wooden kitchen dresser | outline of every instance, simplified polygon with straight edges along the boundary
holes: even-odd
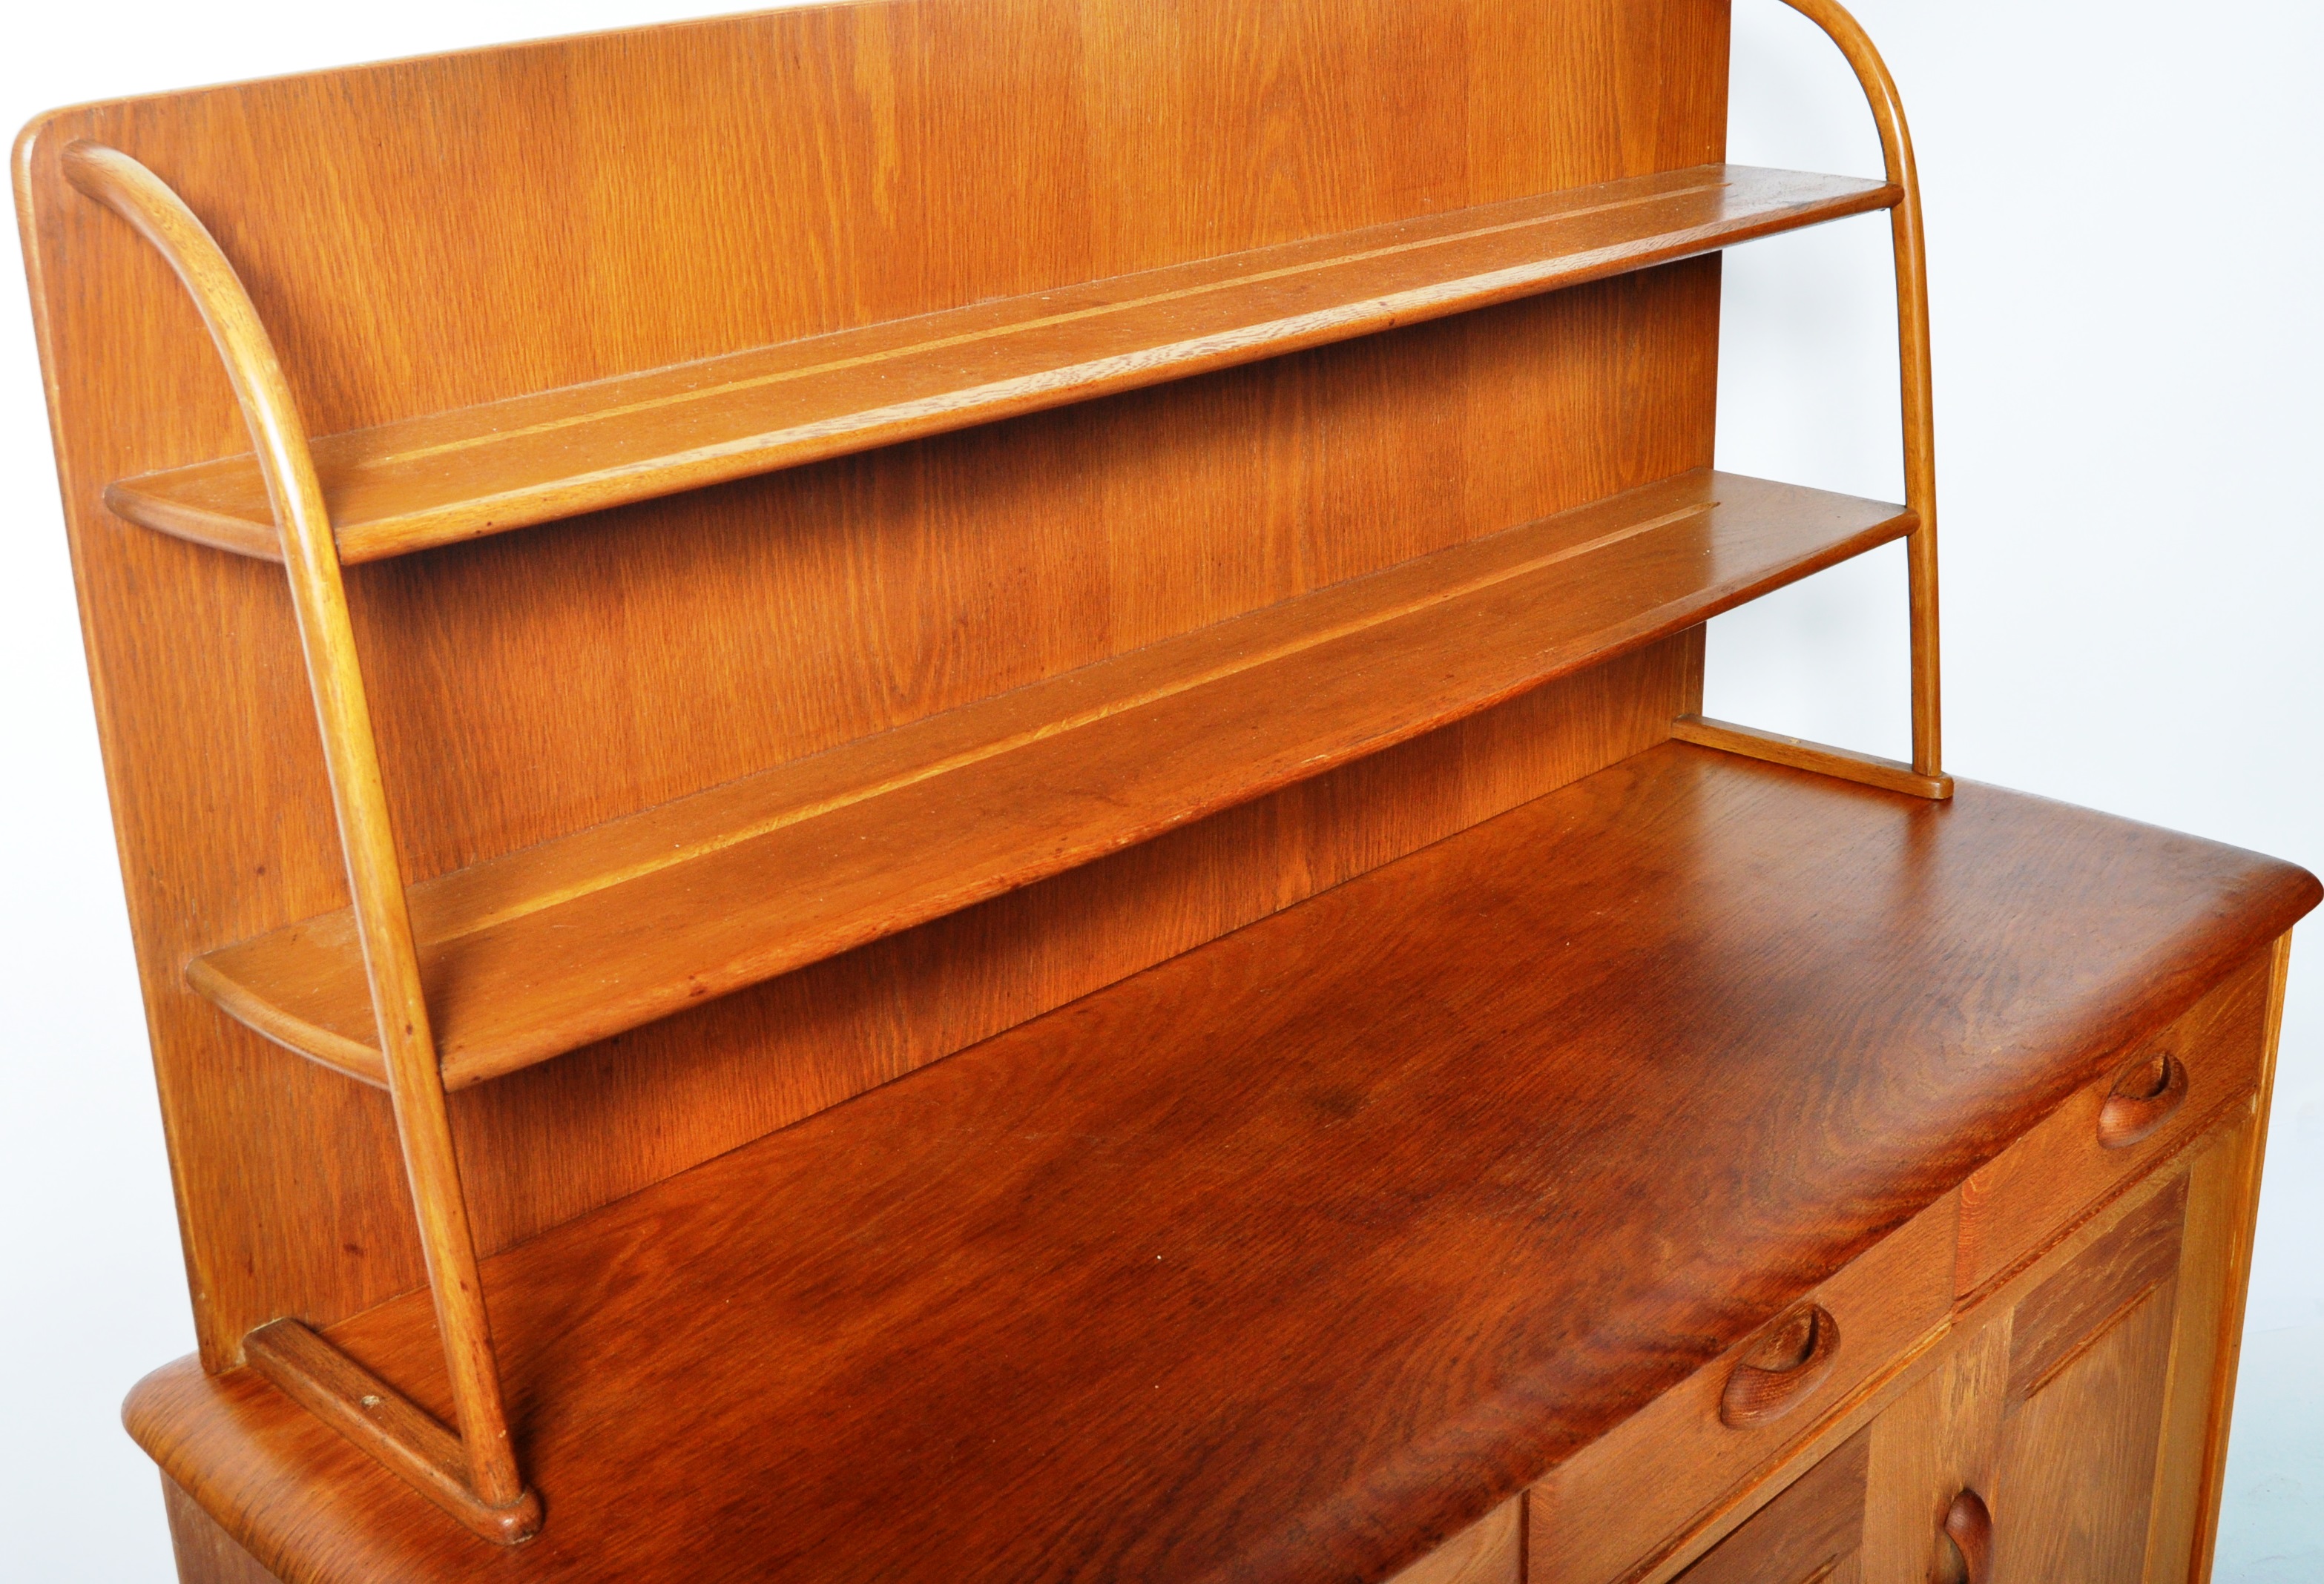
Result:
[[[1949,778],[1941,768],[1927,312],[1910,143],[1886,69],[1845,12],[1804,0],[1866,86],[1888,164],[1873,181],[1724,165],[1728,13],[1720,1],[894,0],[603,34],[60,111],[19,139],[15,188],[202,1352],[141,1383],[125,1418],[160,1467],[184,1579],[2182,1579],[2207,1570],[2289,931],[2319,889],[2272,860]],[[1720,249],[1777,231],[1886,210],[1897,245],[1907,502],[1898,506],[1711,472]],[[1702,720],[1703,622],[1743,600],[1901,539],[1914,622],[1913,761],[1896,763]]]

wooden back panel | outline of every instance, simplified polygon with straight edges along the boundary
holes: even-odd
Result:
[[[184,987],[190,955],[346,901],[312,715],[280,570],[124,525],[98,502],[108,480],[248,448],[195,312],[149,248],[60,178],[59,151],[88,136],[133,153],[182,192],[244,273],[317,433],[1319,233],[1722,157],[1727,0],[898,0],[602,34],[88,106],[36,121],[19,142],[14,171],[104,746],[206,1361],[230,1363],[248,1327],[283,1313],[327,1323],[421,1280],[385,1099],[260,1042]],[[1718,299],[1714,258],[1060,412],[353,570],[348,576],[408,877],[422,879],[1348,576],[1711,461]],[[1683,640],[1085,870],[455,1099],[481,1243],[493,1248],[670,1174],[1661,739],[1700,662]]]

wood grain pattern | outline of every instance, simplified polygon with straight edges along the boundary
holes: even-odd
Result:
[[[1747,1428],[1782,1417],[1811,1397],[1823,1384],[1836,1362],[1841,1340],[1836,1317],[1820,1305],[1809,1304],[1784,1319],[1731,1368],[1719,1398],[1718,1418],[1731,1430]]]
[[[1389,1584],[1525,1584],[1523,1560],[1523,1497],[1507,1502],[1425,1558],[1397,1573]]]
[[[500,1544],[519,1544],[538,1532],[543,1515],[538,1494],[522,1490],[512,1500],[486,1501],[473,1488],[472,1460],[458,1436],[296,1320],[282,1320],[257,1329],[244,1340],[248,1364],[290,1397],[388,1467],[479,1536]]]
[[[1927,281],[1925,226],[1912,136],[1895,82],[1868,34],[1838,0],[1784,0],[1830,35],[1858,78],[1881,141],[1885,174],[1901,198],[1890,214],[1898,311],[1900,395],[1906,497],[1919,525],[1906,541],[1913,751],[1913,770],[1932,779],[1942,777],[1939,596],[1932,335]]]
[[[1844,778],[1887,790],[1939,799],[1951,796],[1952,783],[1950,776],[1924,776],[1906,763],[1690,714],[1674,723],[1673,736],[1680,741]]]
[[[277,343],[300,411],[317,432],[347,431],[1144,271],[1721,160],[1727,11],[1717,0],[1575,0],[1536,11],[1488,1],[1193,0],[1168,12],[1080,0],[951,0],[820,7],[497,49],[76,108],[28,128],[13,169],[130,908],[205,1358],[228,1365],[247,1329],[285,1313],[326,1324],[419,1282],[422,1268],[383,1098],[275,1051],[184,985],[187,961],[348,902],[289,603],[274,569],[126,527],[101,505],[105,483],[244,450],[239,417],[195,313],[136,237],[62,180],[62,146],[89,137],[163,170],[232,257]],[[403,872],[421,880],[660,805],[1335,583],[1711,462],[1719,263],[1708,257],[1154,389],[347,571]],[[1645,661],[1542,695],[1057,881],[453,1099],[454,1133],[479,1244],[496,1248],[644,1185],[1659,740],[1675,706]]]
[[[1868,1480],[1875,1494],[1865,1513],[1860,1567],[1864,1584],[1969,1584],[1947,1568],[1945,1525],[1960,1492],[1989,1487],[2007,1389],[2010,1336],[2008,1301],[1987,1301],[1997,1315],[1973,1310],[1959,1318],[1940,1361],[1881,1414],[1872,1426]]]
[[[380,1078],[388,1088],[426,1268],[447,1352],[471,1497],[501,1515],[486,1529],[504,1536],[537,1525],[539,1511],[513,1462],[438,1061],[412,937],[404,885],[340,566],[306,437],[274,347],[241,281],[207,228],[174,192],[134,158],[78,140],[64,148],[62,171],[78,191],[119,214],[163,259],[190,296],[226,370],[256,454],[254,461],[287,576],[303,663],[309,680],[349,888],[362,1008],[381,1054]]]
[[[2077,1220],[2203,1131],[2227,1107],[2246,1101],[2262,1075],[2270,995],[2268,964],[2255,959],[2174,1023],[2144,1040],[2137,1052],[2119,1052],[2112,1067],[1962,1186],[1963,1231],[1957,1283],[1961,1294],[1974,1293],[2017,1266]],[[2187,1067],[2189,1099],[2157,1130],[2135,1146],[2111,1150],[2100,1141],[2098,1124],[2123,1064],[2153,1049],[2167,1050]]]
[[[1969,1301],[1936,1366],[1876,1420],[1864,1570],[1866,1584],[1965,1584],[2028,1577],[2185,1581],[2199,1563],[2193,1546],[2208,1514],[2209,1432],[2235,1228],[2241,1215],[2254,1108],[2236,1105],[2181,1153],[2145,1164],[2135,1183],[2021,1269]],[[1985,1505],[1984,1524],[1961,1492]]]
[[[1646,268],[1786,230],[1894,206],[1899,190],[1881,183],[1743,167],[1702,166],[1546,194],[974,306],[318,439],[314,451],[344,560],[375,560],[1181,379]],[[280,557],[272,514],[254,460],[242,456],[110,484],[106,505],[124,520],[246,555]]]
[[[310,1579],[713,1576],[715,1558],[749,1557],[756,1577],[1035,1579],[1100,1575],[1386,1578],[1749,1338],[1917,1212],[2318,897],[2307,875],[2235,851],[1969,784],[1947,805],[1901,797],[1681,745],[1666,745],[487,1261],[521,1448],[552,1515],[538,1540],[496,1557],[259,1380],[178,1366],[141,1386],[129,1414],[141,1442],[267,1564]],[[332,1330],[335,1341],[434,1412],[443,1404],[422,1298],[405,1297]],[[1918,1261],[1941,1316],[1950,1287],[1950,1206]],[[681,1435],[657,1412],[708,1371],[724,1389],[695,1396]],[[940,1492],[905,1525],[884,1521],[899,1488]],[[1891,1303],[1911,1282],[1868,1268],[1850,1277]]]
[[[2145,1556],[2177,1292],[2175,1276],[2154,1289],[2034,1395],[2006,1424],[1991,1505],[1994,1519],[1995,1579],[2137,1579]]]
[[[1963,1584],[1993,1584],[1992,1561],[1995,1546],[1995,1525],[1989,1506],[1977,1490],[1965,1488],[1954,1497],[1945,1514],[1943,1532],[1960,1562]]]
[[[2233,1200],[2225,1212],[2230,1237],[2225,1254],[2227,1279],[2219,1296],[2219,1331],[2209,1396],[2209,1424],[2191,1543],[2195,1561],[2194,1584],[2209,1584],[2228,1447],[2236,1374],[2248,1294],[2256,1220],[2282,1022],[2292,941],[2288,934],[2275,943],[2272,954],[2268,1006],[2263,1040],[2261,1084],[2250,1110],[2250,1136],[2244,1147],[2240,1183],[2229,1177]],[[2198,1210],[2198,1226],[2209,1220],[2209,1214]]]
[[[1861,1431],[1827,1456],[1678,1578],[1686,1584],[1858,1584],[1873,1432]]]
[[[2154,1052],[2135,1059],[2117,1076],[2101,1107],[2097,1126],[2097,1137],[2103,1147],[2124,1148],[2140,1143],[2158,1130],[2188,1099],[2188,1074],[2184,1064],[2168,1052]]]
[[[180,1584],[280,1584],[276,1576],[261,1566],[179,1487],[163,1475],[161,1487]]]
[[[2185,1196],[2190,1230],[2220,1212],[2204,1206],[2218,1186],[2237,1180],[2215,1164],[2246,1137],[2249,1111],[2232,1110],[2205,1137],[2170,1159],[2151,1163],[2144,1176],[2016,1273],[1959,1307],[1944,1340],[1797,1444],[1780,1462],[1721,1504],[1714,1515],[1636,1577],[1636,1584],[1669,1584],[1786,1487],[1855,1433],[1870,1429],[1873,1450],[1859,1570],[1865,1584],[1965,1584],[1960,1555],[1943,1528],[1960,1493],[1993,1491],[2007,1410],[2013,1322],[2019,1303],[2078,1263],[2160,1196]],[[2172,1442],[2163,1428],[2165,1454],[2158,1462],[2158,1491],[2172,1461],[2199,1470],[2203,1463],[2201,1436]],[[2153,1535],[2163,1533],[2160,1505]]]
[[[1960,1273],[2020,1234],[2034,1249],[2230,1110],[2248,1041],[2236,1023],[2204,1089],[2095,1175],[2071,1151],[2034,1163],[2070,1183],[1957,1231],[1953,1184],[2314,903],[2314,882],[2245,855],[1967,787],[1958,806],[1901,801],[1690,750],[1651,747],[1700,705],[1703,590],[1738,576],[1699,546],[1692,583],[1645,615],[1627,557],[1672,566],[1683,532],[1603,536],[1587,558],[1501,531],[1661,482],[1683,493],[1710,456],[1717,262],[1656,261],[1852,207],[1895,207],[1914,622],[1914,767],[1826,760],[1924,793],[1940,786],[1925,277],[1910,136],[1874,51],[1832,0],[1798,0],[1862,78],[1884,143],[1886,183],[1720,173],[1724,0],[1192,0],[1160,17],[1120,0],[879,2],[575,40],[108,105],[46,118],[19,140],[16,192],[207,1364],[149,1381],[129,1417],[155,1456],[233,1531],[203,1564],[293,1579],[720,1577],[1377,1579],[1412,1564],[1507,1571],[1508,1516],[1660,1423],[1674,1475],[1632,1480],[1647,1531],[1738,1506],[1738,1470],[1822,1454],[1933,1340]],[[265,404],[341,432],[344,501],[364,553],[410,552],[342,578],[315,478],[272,493],[295,576],[289,602],[250,566],[136,531],[115,511],[232,544],[262,520],[234,427],[157,274],[69,184],[109,143],[185,183],[281,335],[281,386]],[[2148,1415],[2182,1431],[2208,1371],[2183,1249],[2088,1349],[2028,1358],[2003,1485],[2132,1502]],[[473,1245],[509,1313],[514,1433],[562,1516],[533,1546],[496,1556],[328,1433],[371,1382],[437,1476],[455,1457],[438,1424],[456,1413],[476,1485],[514,1489]],[[364,1009],[350,949],[278,966],[244,1011],[306,998],[352,1066],[392,1074],[447,1359],[377,1098],[264,1048],[192,1001],[221,941],[271,942],[294,959],[348,897],[376,951]],[[1698,1391],[1812,1293],[1847,1321],[1794,1413],[1740,1432]],[[516,1071],[519,1037],[474,1041],[448,1105],[430,1018],[487,1006],[510,1027],[563,1028]],[[451,929],[430,987],[401,924],[401,874],[436,879]],[[2155,1524],[2059,1555],[2177,1545],[2163,1504],[2200,1489],[2147,1447]],[[2026,1299],[2029,1348],[2091,1328],[2006,1274],[1975,1290]],[[314,670],[324,754],[293,685],[320,610],[334,630]],[[2078,1478],[2018,1466],[2089,1433],[2105,1443]],[[2190,1248],[2232,1257],[2236,1214],[2207,1200]]]
[[[2240,1301],[2249,1273],[2237,1242],[2251,1218],[2249,1166],[2261,1133],[2256,1115],[2246,1115],[2194,1154],[2187,1172],[2187,1206],[2176,1276],[2178,1294],[2163,1420],[2143,1578],[2151,1584],[2190,1584],[2209,1567],[2219,1491],[2216,1479],[2234,1387],[2231,1354],[2242,1333]]]
[[[2088,1249],[2073,1264],[2026,1295],[2015,1309],[2008,1392],[2011,1406],[2035,1393],[2092,1340],[2159,1285],[2178,1274],[2188,1196],[2183,1178],[2153,1197]]]
[[[1418,736],[1632,647],[1681,631],[1745,598],[1906,532],[1911,523],[1892,506],[1696,471],[1556,518],[1410,561],[667,806],[428,882],[411,898],[446,1085],[456,1089],[493,1078],[970,906]],[[382,1073],[357,930],[343,912],[197,958],[190,981],[235,1017],[288,1047],[375,1082]]]
[[[1951,1311],[1941,1274],[1942,1254],[1956,1236],[1953,1205],[1944,1199],[1816,1291],[1812,1303],[1838,1319],[1830,1334],[1844,1339],[1812,1386],[1780,1415],[1738,1423],[1726,1422],[1724,1400],[1735,1370],[1767,1343],[1765,1335],[1751,1340],[1656,1400],[1561,1465],[1528,1494],[1529,1557],[1536,1579],[1549,1584],[1606,1584],[1637,1578],[1716,1511],[1763,1479],[1795,1445],[1939,1340]]]

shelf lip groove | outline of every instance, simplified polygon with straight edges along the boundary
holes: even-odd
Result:
[[[313,449],[345,563],[382,559],[1136,390],[1635,272],[1763,236],[1895,206],[1902,191],[1881,181],[1711,164],[1429,216],[849,329],[321,437]],[[105,491],[107,508],[129,522],[235,552],[279,560],[275,528],[254,459],[242,455],[116,481]]]
[[[1029,885],[1461,720],[1911,531],[1908,509],[1702,469],[1432,553],[412,886],[409,901],[447,1088],[484,1082]],[[383,1075],[353,918],[345,910],[290,925],[194,959],[188,981],[233,1017],[298,1053],[375,1084]]]

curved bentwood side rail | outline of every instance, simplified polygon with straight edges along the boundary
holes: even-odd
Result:
[[[1904,193],[1891,217],[1896,274],[1905,496],[1919,522],[1907,538],[1912,642],[1912,682],[1914,769],[1925,776],[1941,775],[1935,489],[1931,335],[1922,200],[1909,128],[1895,83],[1872,41],[1853,16],[1834,0],[1784,0],[1821,27],[1841,51],[1863,87],[1881,140],[1886,180]]]
[[[1952,781],[1942,770],[1931,336],[1922,201],[1909,128],[1895,80],[1866,31],[1837,0],[1783,0],[1822,29],[1845,56],[1865,94],[1881,141],[1886,180],[1904,195],[1890,213],[1896,275],[1904,465],[1907,503],[1918,520],[1906,538],[1910,635],[1912,760],[1910,767],[1698,717],[1683,719],[1675,733],[1683,739],[1933,798],[1950,797]]]
[[[171,266],[204,318],[246,421],[280,531],[300,640],[309,671],[389,1085],[456,1404],[459,1441],[300,1326],[289,1347],[279,1323],[253,1333],[244,1349],[253,1365],[489,1538],[512,1544],[538,1532],[541,1506],[521,1480],[511,1445],[471,1229],[450,1133],[445,1091],[428,1013],[336,541],[303,426],[273,346],[236,272],[204,225],[166,183],[129,155],[84,140],[62,151],[63,170],[75,188],[126,218]]]

